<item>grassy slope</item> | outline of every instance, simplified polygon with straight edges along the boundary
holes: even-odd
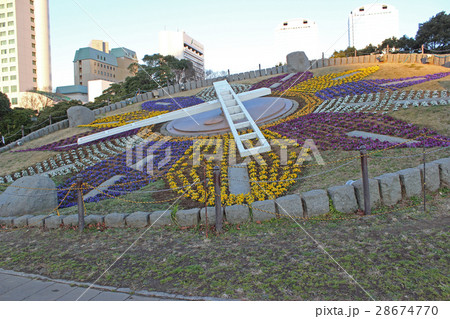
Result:
[[[220,238],[211,235],[206,239],[203,231],[189,230],[177,231],[173,228],[146,231],[140,240],[97,283],[101,284],[190,295],[214,296],[225,298],[260,300],[369,300],[368,296],[304,233],[301,226],[322,245],[339,263],[350,274],[377,300],[446,300],[450,299],[448,266],[449,260],[448,248],[449,236],[448,227],[449,189],[442,190],[432,203],[429,197],[429,213],[425,214],[416,209],[360,220],[336,221],[297,224],[286,218],[260,224],[253,223],[230,227]],[[75,230],[40,231],[35,229],[27,230],[0,231],[0,267],[58,278],[87,282],[92,282],[131,244],[142,234],[143,230],[123,229],[111,229],[100,231],[94,228],[80,236]],[[416,199],[401,206],[420,204],[420,200]]]

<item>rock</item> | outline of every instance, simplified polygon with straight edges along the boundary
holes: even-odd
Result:
[[[45,221],[45,227],[48,229],[56,229],[60,227],[63,222],[63,217],[61,216],[54,216],[47,218]]]
[[[63,224],[66,226],[78,226],[78,216],[77,214],[73,214],[63,218]]]
[[[381,203],[378,181],[374,179],[369,179],[370,204],[371,208],[378,207]],[[358,203],[359,209],[364,210],[364,196],[362,179],[358,180],[351,184],[355,189],[356,198]]]
[[[295,52],[289,53],[287,56],[287,72],[290,73],[302,72],[307,71],[310,67],[310,63],[304,51],[297,51]]]
[[[420,196],[422,192],[421,175],[419,168],[411,168],[405,169],[397,172],[399,175],[402,188],[402,195],[406,198],[410,198],[414,196]]]
[[[14,218],[12,217],[0,217],[0,226],[6,226],[11,227],[13,226]]]
[[[253,221],[264,221],[272,219],[277,217],[276,213],[276,209],[274,200],[265,200],[263,201],[256,201],[251,204],[252,209]]]
[[[425,164],[425,188],[428,190],[433,192],[438,190],[440,187],[440,172],[439,165],[436,163],[431,162]],[[424,182],[423,175],[423,165],[420,165],[416,168],[420,169],[422,181],[422,183]]]
[[[31,227],[44,227],[45,221],[45,220],[47,217],[47,215],[38,215],[40,216],[35,216],[31,218],[28,219],[28,226]]]
[[[107,227],[125,227],[125,219],[127,216],[127,214],[116,213],[112,213],[105,216],[105,223]]]
[[[73,106],[68,109],[67,112],[69,123],[69,127],[76,127],[80,125],[84,125],[92,123],[95,119],[95,117],[94,112],[87,108],[82,106]]]
[[[152,228],[161,228],[161,227],[174,225],[174,224],[171,218],[171,212],[169,211],[155,211],[157,212],[152,212],[150,215],[150,224]]]
[[[178,225],[182,227],[197,226],[199,222],[199,213],[200,209],[196,208],[192,209],[186,210],[181,210],[176,213],[176,217]]]
[[[48,176],[33,175],[35,176],[26,176],[17,180],[0,195],[0,216],[6,217],[15,216],[22,216],[28,214],[49,213],[58,205],[57,198],[57,192],[55,183]]]
[[[296,194],[292,194],[294,195],[289,195],[277,198],[276,201],[276,208],[279,215],[280,216],[284,216],[288,217],[291,216],[294,218],[298,217],[302,218],[304,217],[303,206],[302,201],[300,195]]]
[[[325,190],[312,190],[301,194],[302,200],[304,204],[305,212],[308,217],[316,216],[328,213],[329,211],[329,199]]]
[[[100,215],[88,215],[84,217],[85,225],[89,225],[91,224],[96,225],[100,223],[100,224],[104,222],[104,216]],[[77,217],[77,226],[78,224],[78,215]]]
[[[402,198],[400,179],[399,175],[395,173],[388,173],[374,178],[379,182],[381,200],[384,205],[388,206],[392,206],[398,203]]]
[[[440,174],[440,178],[441,186],[450,186],[450,158],[444,158],[435,161],[432,163],[437,163],[439,166]]]
[[[229,206],[225,207],[225,212],[227,221],[230,223],[234,224],[238,224],[243,223],[249,221],[250,217],[250,214],[248,206],[244,205],[231,205],[233,206]]]
[[[126,222],[127,226],[133,227],[136,228],[143,228],[148,226],[149,224],[150,218],[150,213],[144,212],[135,212],[126,217]]]
[[[215,225],[216,221],[216,216],[215,207],[207,207],[207,213],[208,221],[208,225]],[[200,224],[205,224],[206,222],[206,209],[204,208],[203,207],[200,211]],[[222,215],[223,213],[223,207],[222,209]]]
[[[14,227],[16,227],[20,228],[28,226],[28,221],[29,219],[34,217],[34,215],[25,215],[14,219],[13,223],[14,225]]]
[[[354,188],[350,185],[344,185],[340,186],[336,186],[328,188],[328,193],[336,210],[340,212],[347,213],[355,213],[358,209],[358,204],[356,199],[355,192]]]

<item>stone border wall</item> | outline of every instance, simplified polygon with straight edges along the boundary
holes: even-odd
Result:
[[[310,61],[311,69],[313,69],[331,66],[336,66],[352,64],[363,63],[422,63],[422,59],[425,58],[427,59],[427,63],[434,65],[443,66],[445,63],[450,62],[450,55],[443,55],[441,56],[432,54],[430,58],[428,54],[419,54],[415,53],[409,54],[400,54],[388,54],[383,56],[379,54],[373,55],[369,55],[353,57],[339,58],[319,59]],[[385,61],[381,62],[377,60],[382,57]]]
[[[353,213],[364,207],[362,186],[362,182],[359,180],[349,185],[334,186],[327,189],[313,190],[299,194],[287,195],[274,200],[256,201],[249,207],[245,205],[236,205],[224,207],[221,212],[229,223],[236,224],[252,221],[263,221],[275,218],[292,216],[300,218],[309,218],[319,216],[329,212],[331,202],[338,211],[345,213]],[[85,225],[103,223],[108,227],[120,227],[143,228],[152,225],[153,228],[158,228],[177,225],[183,227],[195,226],[205,223],[205,208],[196,208],[187,210],[176,211],[176,224],[171,218],[171,213],[163,211],[149,212],[137,212],[130,214],[114,213],[106,215],[88,215],[85,219]],[[380,206],[392,206],[403,200],[416,196],[421,196],[423,181],[423,165],[420,166],[382,175],[369,180],[371,204],[373,210]],[[61,226],[76,226],[78,222],[78,215],[58,216],[34,215],[27,215],[18,217],[6,217],[0,218],[0,225],[5,225],[11,227],[44,227],[48,229],[55,229]],[[437,160],[426,164],[426,190],[433,192],[444,186],[450,186],[450,157]],[[207,207],[208,224],[215,224],[215,207]]]

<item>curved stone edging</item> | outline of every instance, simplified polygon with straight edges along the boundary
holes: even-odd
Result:
[[[251,211],[247,205],[234,205],[221,208],[226,221],[232,224],[237,224],[250,221],[263,221],[282,216],[292,216],[302,218],[319,216],[328,213],[330,200],[338,211],[345,213],[353,213],[364,207],[362,192],[362,181],[358,180],[350,185],[333,186],[325,190],[313,190],[299,194],[286,195],[275,200],[265,200],[252,203]],[[122,228],[127,227],[140,228],[151,227],[156,229],[167,226],[174,226],[189,227],[204,224],[206,217],[205,208],[195,208],[187,210],[181,210],[176,213],[177,223],[172,220],[170,211],[142,212],[136,212],[131,214],[115,213],[104,215],[88,215],[85,219],[86,224],[92,224],[105,223],[106,227],[115,227]],[[423,164],[413,168],[405,169],[397,172],[380,175],[369,180],[372,207],[394,205],[402,200],[421,195],[423,182]],[[15,218],[11,217],[0,218],[0,225],[11,227],[44,227],[48,229],[56,229],[62,226],[76,226],[78,222],[78,215],[60,216],[28,215]],[[433,192],[444,186],[450,186],[450,157],[426,163],[426,189]],[[215,207],[208,207],[207,212],[209,224],[215,220]]]

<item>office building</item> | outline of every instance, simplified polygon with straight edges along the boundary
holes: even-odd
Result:
[[[356,8],[349,14],[348,23],[348,45],[357,49],[362,49],[371,44],[375,46],[381,44],[383,40],[393,37],[399,37],[399,13],[397,9],[391,5],[377,3],[366,5]]]
[[[30,101],[35,99],[30,99],[31,91],[44,91],[48,92],[52,90],[51,79],[51,64],[50,45],[49,22],[49,11],[48,0],[0,0],[0,59],[1,63],[0,74],[0,90],[8,96],[13,107],[27,107],[37,109],[41,107],[38,105],[29,105]]]
[[[137,63],[138,61],[136,54],[134,51],[122,47],[109,50],[109,43],[98,40],[92,40],[89,47],[81,48],[76,51],[74,61],[74,84],[77,85],[87,86],[90,80],[103,80],[111,82],[123,82],[128,76],[132,76],[135,74],[127,68],[133,63]]]
[[[183,31],[159,31],[159,53],[164,56],[171,55],[180,60],[184,59],[192,61],[195,72],[195,77],[197,80],[201,80],[205,78],[204,58],[204,46],[199,42],[188,35]]]

